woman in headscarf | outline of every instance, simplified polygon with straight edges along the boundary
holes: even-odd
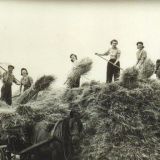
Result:
[[[20,89],[20,94],[22,91],[22,86],[23,88],[23,92],[32,86],[33,82],[32,76],[31,78],[28,74],[28,72],[26,68],[22,68],[21,71],[21,76],[22,74]]]

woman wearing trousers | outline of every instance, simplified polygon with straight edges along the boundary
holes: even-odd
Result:
[[[98,54],[96,53],[97,55],[102,56],[108,56],[109,54],[110,58],[110,59],[107,65],[106,83],[111,83],[114,77],[114,81],[117,81],[119,79],[120,73],[120,62],[119,62],[121,51],[117,48],[118,42],[118,41],[114,39],[115,40],[113,40],[109,43],[111,43],[111,48],[107,49],[109,50],[103,54]]]

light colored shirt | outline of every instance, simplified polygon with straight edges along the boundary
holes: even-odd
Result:
[[[121,51],[117,48],[113,49],[115,48],[109,48],[107,52],[104,53],[104,55],[110,55],[110,59],[119,59],[120,57]]]
[[[136,54],[137,58],[137,64],[142,65],[147,58],[147,52],[146,51],[142,49],[143,50],[138,50]]]

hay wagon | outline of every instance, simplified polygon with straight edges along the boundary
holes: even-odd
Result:
[[[22,134],[22,127],[20,126],[15,126],[17,127],[12,127],[5,129],[7,128],[3,129],[1,127],[0,134],[0,160],[16,160],[18,159],[20,150],[25,147],[25,144],[23,142],[23,138],[21,132]]]
[[[30,146],[26,148],[19,152],[15,152],[9,151],[7,145],[0,145],[0,160],[30,160],[30,159],[32,152],[36,152],[34,151],[36,150],[40,147],[46,144],[51,142],[53,139],[52,137],[51,139],[45,140],[38,143]]]
[[[18,132],[21,137],[21,127],[15,127],[13,128],[8,130],[1,130],[0,132],[2,133],[3,131],[3,138],[1,135],[0,140],[1,138],[0,147],[0,160],[30,160],[31,154],[37,150],[40,147],[46,144],[51,142],[53,139],[54,138],[50,138],[48,139],[32,145],[31,143],[29,144],[23,143],[23,141],[15,141],[15,139],[14,138],[18,135],[16,135]],[[14,140],[14,142],[11,141]],[[9,137],[11,138],[8,138]],[[23,140],[23,137],[22,138]]]

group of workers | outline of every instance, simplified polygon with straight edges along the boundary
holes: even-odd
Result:
[[[118,43],[119,42],[115,39],[112,39],[110,43],[111,46],[105,53],[101,54],[95,53],[95,55],[100,56],[102,58],[104,56],[108,56],[111,58],[108,61],[107,65],[106,82],[107,83],[111,83],[113,80],[116,81],[119,79],[120,73],[120,69],[123,69],[120,66],[120,60],[121,52],[119,48],[117,47]],[[137,61],[135,65],[137,69],[141,69],[143,66],[147,58],[147,53],[145,49],[144,50],[144,46],[143,42],[140,41],[136,43],[137,47],[136,58],[137,56]],[[73,54],[71,54],[70,59],[71,57],[71,62],[75,63],[77,60],[77,55]],[[156,67],[155,74],[160,68],[160,60],[159,58],[156,62]],[[77,80],[77,85],[75,86],[79,86],[80,82],[80,80]]]
[[[21,71],[21,73],[22,77],[20,81],[17,80],[13,74],[14,66],[12,65],[8,65],[8,69],[7,71],[3,73],[2,78],[3,86],[2,84],[1,93],[1,100],[6,102],[9,105],[13,104],[12,103],[12,83],[14,82],[15,84],[20,86],[20,93],[22,93],[22,88],[23,86],[23,91],[28,90],[26,89],[30,88],[33,83],[33,79],[28,74],[28,72],[26,68],[22,68]]]
[[[119,48],[118,50],[117,44],[118,46],[118,41],[114,39],[109,43],[111,44],[111,48],[108,49],[104,54],[100,54],[96,53],[96,55],[103,56],[110,56],[110,60],[108,62],[107,67],[106,82],[110,83],[111,82],[112,82],[113,77],[115,82],[116,81],[119,79],[120,73],[120,58],[121,52]],[[136,54],[137,58],[136,66],[137,68],[141,68],[142,67],[144,63],[147,58],[147,53],[144,49],[144,47],[143,42],[137,42],[137,48],[138,50]]]
[[[21,70],[21,74],[22,76],[21,81],[19,81],[14,77],[13,72],[14,66],[10,65],[8,66],[8,70],[3,74],[2,79],[3,85],[1,89],[1,100],[5,101],[8,105],[11,105],[12,103],[12,84],[13,82],[18,85],[20,85],[20,94],[22,91],[22,86],[24,91],[31,87],[33,83],[33,79],[28,74],[28,72],[26,68],[22,68]],[[106,79],[106,83],[110,83],[114,78],[114,81],[117,81],[119,79],[120,73],[120,60],[121,52],[119,48],[117,47],[118,43],[119,42],[115,39],[114,39],[110,42],[111,46],[105,53],[101,54],[95,53],[96,55],[101,57],[106,56],[110,56],[110,59],[108,60],[107,69]],[[136,54],[137,58],[136,67],[140,69],[143,65],[147,58],[147,53],[144,49],[144,47],[143,42],[137,42],[137,48],[138,50]],[[71,54],[70,57],[71,62],[73,63],[73,68],[76,64],[78,59],[76,54]],[[80,78],[82,77],[77,77],[77,80],[74,87],[79,87],[80,85]],[[159,68],[160,66],[160,60],[157,60],[157,63],[159,63]],[[158,70],[157,66],[156,68],[156,72]]]

